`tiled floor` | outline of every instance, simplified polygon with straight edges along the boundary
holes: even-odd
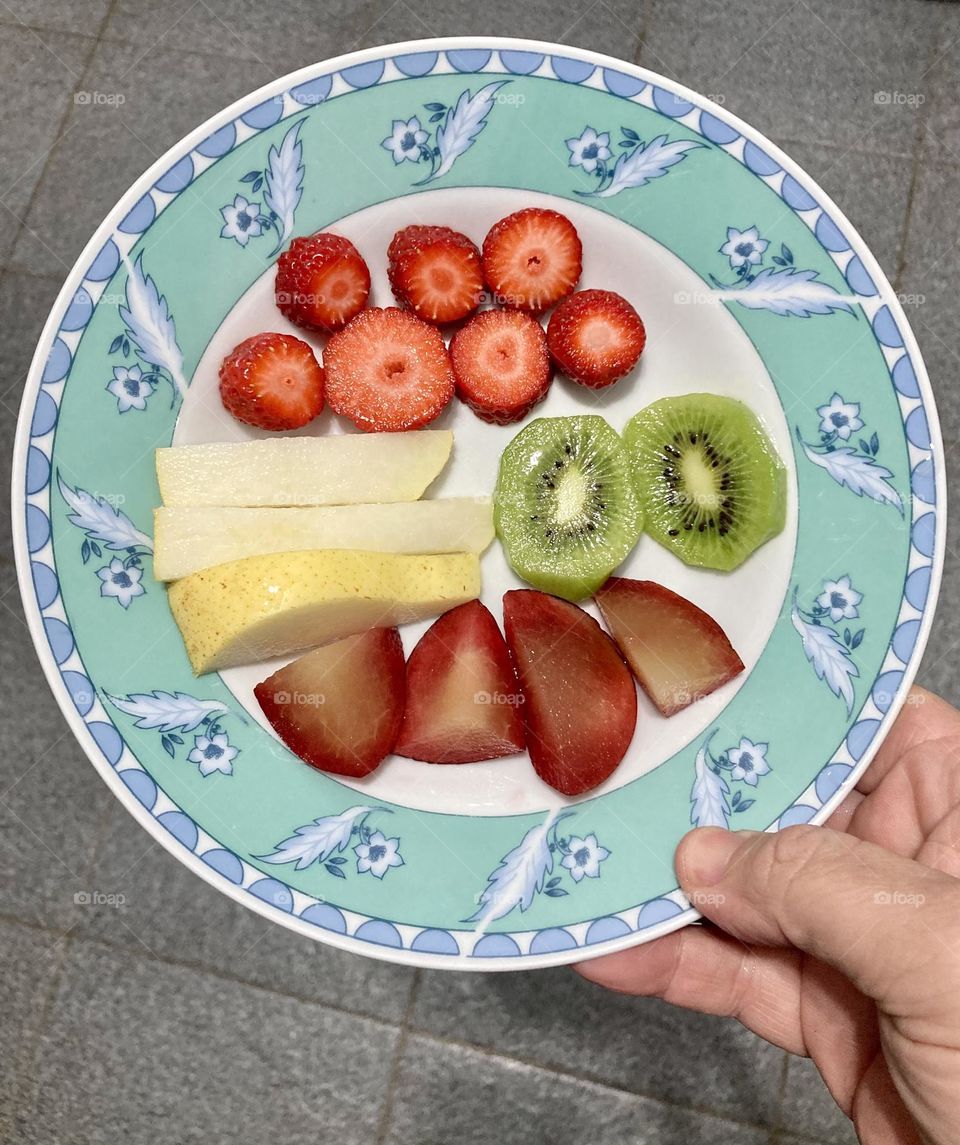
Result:
[[[242,1141],[405,1143],[684,1143],[849,1142],[854,1137],[807,1062],[793,1061],[731,1024],[601,992],[568,973],[451,978],[372,963],[295,938],[212,891],[155,845],[114,802],[65,729],[31,653],[15,587],[4,512],[0,574],[2,692],[0,696],[0,1136],[3,1142]],[[439,34],[511,33],[577,44],[637,61],[708,93],[765,131],[811,171],[867,238],[907,305],[937,391],[947,444],[960,434],[960,390],[952,383],[960,356],[960,320],[948,294],[960,271],[956,186],[960,175],[960,7],[929,0],[589,0],[583,3],[427,0],[263,4],[252,0],[3,0],[0,7],[0,452],[5,485],[19,397],[35,338],[63,277],[94,227],[133,178],[178,137],[227,102],[279,73],[354,47]],[[960,636],[960,536],[953,530],[940,614],[920,679],[960,702],[955,663]],[[124,898],[122,905],[78,906],[73,895],[86,887]],[[123,106],[85,105],[74,96],[85,91],[123,92]],[[923,97],[883,103],[878,91]]]

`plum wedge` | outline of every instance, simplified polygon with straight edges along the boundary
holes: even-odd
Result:
[[[598,591],[595,598],[607,626],[641,686],[663,716],[671,716],[714,691],[744,670],[744,665],[720,625],[701,609],[685,598],[654,582],[613,577]]]
[[[629,747],[636,724],[637,706],[635,683],[615,644],[590,615],[574,604],[535,590],[511,590],[504,595],[504,619],[506,635],[525,701],[521,708],[527,732],[527,745],[535,770],[546,783],[567,796],[579,795],[599,785],[614,771]]]

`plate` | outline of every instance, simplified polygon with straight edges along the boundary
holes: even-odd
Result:
[[[578,49],[508,39],[448,39],[399,44],[343,56],[276,81],[212,118],[165,155],[122,198],[76,263],[46,325],[27,384],[16,446],[13,493],[18,568],[32,635],[59,704],[98,771],[146,830],[222,892],[303,935],[373,957],[441,968],[504,970],[569,962],[646,941],[698,917],[676,887],[671,853],[691,823],[769,830],[824,819],[866,766],[905,697],[929,630],[944,552],[944,483],[937,415],[917,346],[889,284],[857,233],[817,185],[763,136],[703,97],[653,73]],[[585,242],[583,284],[622,291],[645,317],[650,342],[632,378],[600,395],[558,381],[537,414],[600,412],[619,430],[634,411],[664,395],[706,390],[739,396],[762,416],[790,473],[787,529],[729,576],[688,568],[644,536],[622,572],[661,581],[704,606],[726,629],[749,669],[739,679],[667,721],[643,698],[631,752],[605,786],[568,801],[540,783],[525,757],[461,767],[435,767],[393,757],[364,782],[350,782],[306,768],[271,735],[251,694],[271,664],[194,678],[151,562],[155,446],[250,436],[221,410],[216,389],[219,358],[240,339],[262,329],[290,330],[271,301],[274,259],[290,237],[329,227],[354,239],[372,268],[374,304],[389,304],[384,252],[394,229],[411,222],[450,223],[479,241],[496,218],[527,204],[553,205],[574,220]],[[491,493],[500,452],[518,427],[489,427],[455,402],[438,423],[455,431],[454,459],[430,495]],[[484,599],[498,614],[501,592],[518,584],[495,543],[483,558]],[[344,425],[325,413],[308,433],[343,433]],[[403,632],[408,651],[425,626]]]

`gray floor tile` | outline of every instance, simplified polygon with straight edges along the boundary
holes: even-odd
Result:
[[[191,129],[241,95],[271,78],[268,70],[255,61],[240,67],[213,67],[207,56],[158,50],[143,55],[138,46],[114,43],[98,45],[84,83],[92,101],[73,106],[63,140],[53,154],[26,220],[31,232],[21,233],[12,261],[21,268],[64,275],[96,227],[119,197],[152,162]],[[123,97],[123,103],[98,101],[93,92],[109,98]]]
[[[603,991],[566,969],[521,974],[463,975],[425,974],[412,1021],[416,1028],[482,1046],[503,1054],[566,1070],[659,1099],[730,1114],[752,1122],[771,1122],[782,1059],[780,1052],[734,1023],[687,1012],[654,1000],[629,998]]]
[[[783,139],[824,140],[841,147],[874,145],[895,153],[909,153],[916,117],[916,103],[898,103],[894,93],[914,94],[924,88],[939,19],[938,5],[914,0],[848,0],[843,5],[820,0],[656,0],[639,62],[713,97],[777,141]]]
[[[956,306],[956,283],[960,274],[960,217],[946,206],[955,202],[960,178],[960,165],[926,161],[922,165],[912,211],[900,291],[923,301],[909,309],[908,316],[921,348],[936,396],[944,439],[949,498],[960,498],[960,467],[957,463],[956,445],[960,438],[960,394],[955,383],[960,366],[960,314]],[[955,668],[960,654],[960,522],[955,515],[948,525],[945,575],[936,619],[918,680],[955,703],[960,705],[960,685]]]
[[[0,97],[4,110],[4,130],[0,132],[0,260],[8,254],[41,174],[48,153],[56,139],[65,113],[69,110],[72,92],[79,81],[93,45],[90,39],[5,25],[0,32]]]
[[[22,23],[36,28],[51,29],[95,35],[109,7],[109,0],[63,0],[53,3],[48,0],[4,0],[0,10],[0,23]]]
[[[856,1145],[857,1137],[851,1123],[832,1099],[812,1061],[791,1056],[788,1063],[787,1079],[781,1114],[783,1127],[803,1136],[836,1145]]]
[[[123,906],[91,906],[77,912],[75,933],[96,936],[129,948],[195,964],[283,992],[367,1014],[388,1022],[402,1019],[412,984],[413,970],[339,951],[291,932],[255,914],[215,890],[182,865],[153,839],[118,805],[100,850],[91,884],[104,894],[124,895]]]
[[[765,1132],[553,1074],[495,1057],[414,1037],[407,1044],[394,1099],[387,1145],[491,1145],[551,1145],[563,1141],[587,1141],[594,1145],[759,1145],[768,1139]]]
[[[805,142],[783,141],[784,150],[816,180],[858,230],[890,279],[897,274],[902,249],[904,226],[911,184],[913,160],[879,151],[866,152],[855,149],[844,149]]]
[[[31,1103],[23,1110],[20,1141],[103,1143],[165,1141],[181,1143],[283,1140],[284,1145],[313,1145],[322,1140],[353,1145],[373,1140],[393,1055],[396,1033],[381,1026],[237,983],[80,943],[72,946],[40,1049]]]
[[[4,1014],[0,1028],[0,1059],[4,1063],[0,1073],[0,1141],[15,1141],[13,1127],[20,1086],[27,1076],[30,1068],[45,1002],[58,975],[64,952],[56,937],[47,933],[0,921],[0,1013]]]
[[[102,826],[104,810],[112,796],[95,773],[61,715],[44,678],[22,616],[12,565],[0,565],[0,675],[17,686],[0,691],[0,912],[55,927],[68,928],[76,918],[75,894],[85,889],[94,843]]]
[[[956,79],[960,65],[960,9],[954,4],[937,4],[942,24],[935,60],[928,74],[927,93],[927,121],[934,149],[942,158],[960,162],[960,107],[956,95]]]

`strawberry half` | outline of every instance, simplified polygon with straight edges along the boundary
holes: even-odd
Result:
[[[309,765],[321,770],[354,777],[368,775],[392,750],[402,722],[405,693],[404,654],[397,629],[378,628],[322,646],[277,671],[255,687],[255,695],[267,719],[285,745]]]
[[[405,311],[393,307],[366,309],[328,341],[324,355],[327,378],[327,400],[331,409],[351,419],[360,429],[368,431],[402,431],[422,427],[437,417],[451,400],[454,390],[454,377],[446,347],[437,329]]]
[[[394,749],[397,754],[432,763],[457,764],[498,758],[522,751],[525,741],[523,723],[518,710],[521,702],[517,681],[507,647],[495,619],[480,601],[471,601],[444,614],[429,628],[413,650],[407,664],[407,706],[399,739]]]
[[[241,342],[221,363],[219,374],[219,388],[223,406],[241,422],[263,429],[276,431],[295,429],[307,424],[321,412],[324,403],[325,375],[310,346],[294,336],[277,333],[261,333]]]
[[[671,716],[720,687],[744,670],[744,665],[722,629],[709,615],[688,600],[654,582],[613,577],[596,593],[596,600],[606,624],[640,684],[663,716]]]
[[[550,353],[559,369],[575,382],[593,389],[609,386],[630,372],[638,362],[646,342],[645,328],[634,307],[620,295],[611,291],[591,289],[574,293],[559,305],[551,316],[546,333]]]
[[[575,227],[564,215],[550,209],[528,208],[509,215],[495,224],[485,237],[482,250],[483,276],[497,303],[505,307],[537,312],[547,309],[574,289],[582,271],[582,246]]]
[[[448,323],[465,318],[476,309],[482,299],[483,281],[479,249],[468,237],[447,227],[412,225],[396,233],[388,250],[388,274],[395,297],[401,305],[412,310],[419,317],[432,323]]]
[[[522,712],[526,726],[528,750],[536,772],[546,783],[566,795],[578,795],[602,783],[617,767],[629,747],[636,723],[637,708],[636,689],[629,671],[613,642],[590,615],[575,605],[535,590],[511,590],[504,595],[504,620],[507,639],[525,699]]]
[[[475,316],[455,334],[449,346],[458,396],[484,421],[502,425],[520,420],[547,394],[552,378],[552,366],[542,325],[521,311],[487,310]]]
[[[275,286],[275,300],[280,311],[292,322],[303,327],[330,332],[339,330],[367,304],[371,281],[367,265],[353,244],[342,236],[321,232],[305,237],[295,238],[278,259]]]

